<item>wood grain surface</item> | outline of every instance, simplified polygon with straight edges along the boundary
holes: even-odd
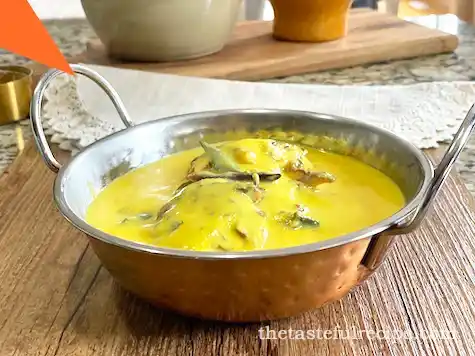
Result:
[[[438,197],[433,211],[416,233],[400,237],[388,258],[376,274],[342,300],[315,311],[290,319],[252,325],[231,325],[188,319],[155,309],[120,289],[100,263],[88,245],[87,239],[64,220],[54,206],[52,198],[52,185],[55,175],[46,168],[33,145],[29,144],[21,155],[0,179],[0,356],[26,355],[122,356],[165,355],[400,355],[473,355],[475,348],[475,292],[474,288],[475,234],[473,202],[471,196],[456,176],[452,175]],[[273,331],[294,329],[286,335],[294,338],[271,339],[259,338],[260,327],[268,327]],[[304,333],[308,336],[306,340],[295,339]],[[63,151],[60,158],[63,162],[67,156]]]
[[[86,52],[71,61],[92,64],[109,65],[124,68],[174,74],[242,80],[255,80],[294,75],[363,64],[453,51],[459,43],[456,36],[408,22],[388,14],[365,9],[356,9],[351,12],[349,23],[349,35],[341,40],[316,44],[296,43],[277,41],[272,38],[272,23],[261,21],[238,23],[232,38],[224,49],[217,54],[193,60],[170,63],[125,63],[108,58],[103,46],[100,42],[91,42]]]

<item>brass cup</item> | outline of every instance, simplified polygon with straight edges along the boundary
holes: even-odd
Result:
[[[348,31],[348,21],[349,11],[353,0],[296,0],[292,1],[284,0],[270,0],[274,11],[273,34],[274,38],[285,41],[298,42],[323,42],[336,40],[346,36]]]
[[[0,66],[0,125],[8,124],[22,120],[29,116],[29,110],[32,93],[32,70],[28,68],[20,66]]]

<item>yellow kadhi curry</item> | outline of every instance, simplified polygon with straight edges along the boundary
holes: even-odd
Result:
[[[89,224],[107,233],[125,239],[156,246],[201,251],[244,251],[290,247],[330,239],[365,228],[390,216],[403,207],[405,200],[398,186],[386,175],[366,164],[351,157],[270,139],[244,139],[211,145],[201,141],[201,147],[177,153],[130,172],[118,178],[99,193],[88,208],[86,219]]]

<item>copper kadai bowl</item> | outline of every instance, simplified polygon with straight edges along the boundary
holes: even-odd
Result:
[[[375,271],[382,262],[396,236],[405,234],[416,228],[425,215],[431,202],[443,183],[469,136],[475,123],[475,107],[471,108],[441,163],[435,170],[425,154],[407,142],[389,132],[358,121],[317,113],[281,110],[242,110],[203,112],[166,118],[134,126],[116,92],[104,78],[87,67],[72,65],[74,71],[95,81],[109,95],[127,129],[95,142],[63,166],[54,158],[46,140],[41,121],[41,104],[46,87],[60,72],[52,69],[43,77],[36,88],[31,106],[31,120],[37,146],[47,166],[57,174],[54,186],[54,199],[60,211],[69,222],[88,235],[91,245],[106,269],[126,289],[153,304],[182,314],[201,318],[237,322],[249,322],[276,319],[297,315],[341,298]],[[283,249],[236,253],[214,252],[198,252],[154,247],[128,241],[109,235],[89,225],[85,220],[85,212],[92,199],[91,185],[97,192],[114,179],[132,169],[152,162],[175,152],[198,146],[198,141],[203,137],[212,142],[242,137],[254,137],[264,132],[268,136],[302,142],[353,156],[383,171],[397,183],[405,194],[407,204],[393,216],[365,229],[326,241]]]

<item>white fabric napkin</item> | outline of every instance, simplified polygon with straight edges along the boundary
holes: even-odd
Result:
[[[133,120],[138,123],[178,114],[209,110],[245,108],[275,108],[311,111],[348,117],[386,128],[410,141],[419,148],[437,147],[439,142],[450,140],[475,99],[475,85],[470,82],[441,82],[391,86],[383,86],[291,84],[244,82],[158,74],[93,65],[88,65],[106,78],[119,93]],[[48,101],[43,110],[45,125],[55,142],[61,143],[61,147],[74,152],[111,133],[124,128],[110,101],[95,83],[84,77],[60,76],[50,87],[47,92]]]

